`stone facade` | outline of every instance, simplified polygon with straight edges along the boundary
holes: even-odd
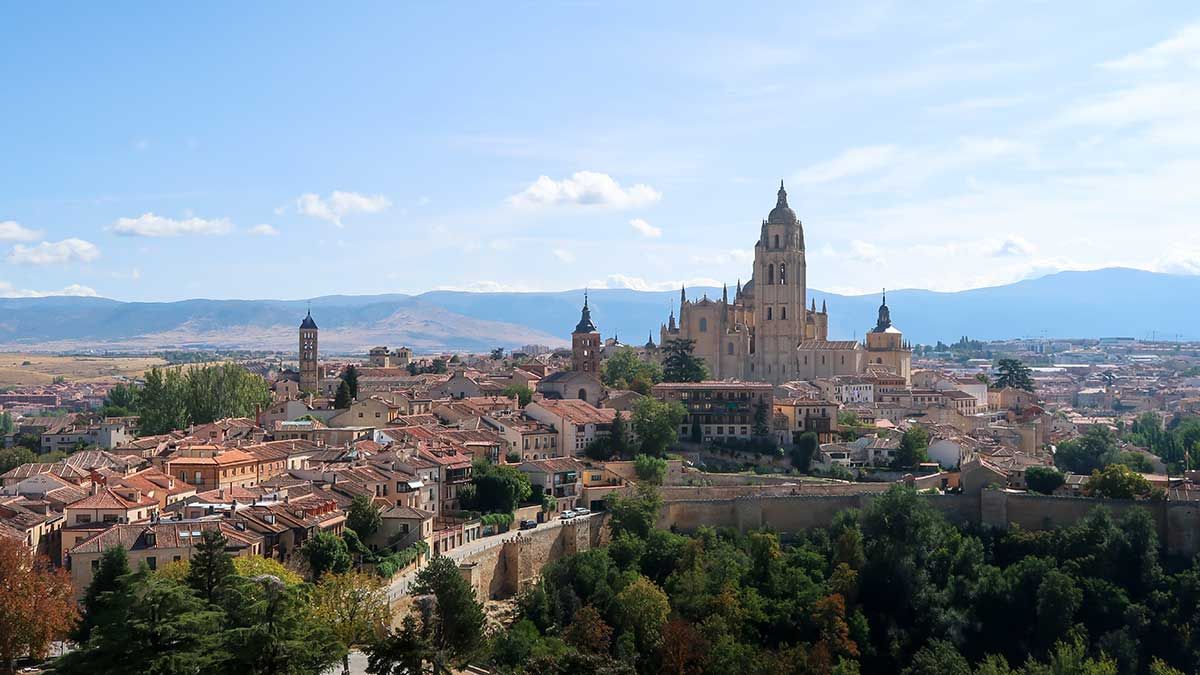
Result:
[[[318,349],[318,328],[309,311],[300,326],[299,333],[299,351],[300,387],[302,391],[316,393],[320,392],[320,383]]]
[[[885,365],[907,380],[911,367],[911,351],[899,332],[887,320],[888,338],[869,340],[866,346],[856,341],[832,341],[828,339],[828,314],[823,302],[819,312],[814,299],[807,305],[805,244],[802,224],[787,202],[787,194],[781,182],[775,207],[761,225],[760,236],[755,245],[753,274],[745,285],[738,283],[732,302],[725,288],[719,301],[705,296],[696,301],[687,299],[686,289],[681,289],[678,324],[674,312],[660,329],[660,343],[676,339],[694,340],[694,354],[704,359],[714,379],[735,379],[780,383],[794,380],[861,374],[869,364]],[[885,303],[880,310],[881,321],[889,313]]]

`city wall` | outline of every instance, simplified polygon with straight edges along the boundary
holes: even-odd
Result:
[[[1144,509],[1150,513],[1157,527],[1160,541],[1169,553],[1191,556],[1200,554],[1200,502],[1149,502],[1049,496],[993,490],[985,490],[979,494],[922,495],[932,506],[953,522],[1006,528],[1014,524],[1029,530],[1051,529],[1075,523],[1096,507],[1105,506],[1117,515],[1133,508]],[[702,526],[735,528],[744,531],[766,528],[779,532],[792,532],[829,525],[837,513],[846,509],[861,509],[867,506],[878,492],[866,492],[857,494],[827,495],[759,495],[755,496],[679,498],[666,500],[656,525],[683,531],[692,531]]]
[[[526,589],[535,582],[546,564],[607,543],[606,515],[596,514],[590,517],[578,519],[553,528],[519,532],[510,536],[502,543],[465,557],[458,564],[464,576],[472,585],[480,599],[498,599],[510,597]]]

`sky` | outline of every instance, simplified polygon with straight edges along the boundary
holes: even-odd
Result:
[[[782,178],[805,229],[809,286],[834,293],[871,293],[882,287],[954,290],[1002,284],[1063,270],[1124,266],[1180,274],[1200,274],[1200,10],[1195,3],[1100,2],[644,3],[603,1],[564,3],[3,3],[0,16],[0,296],[89,295],[140,301],[192,298],[303,298],[333,294],[414,293],[430,290],[561,290],[588,286],[655,290],[748,279],[754,242]]]

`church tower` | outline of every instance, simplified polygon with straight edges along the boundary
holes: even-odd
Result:
[[[867,363],[886,366],[904,379],[906,383],[911,383],[911,347],[904,341],[902,331],[892,324],[889,307],[886,302],[886,291],[884,291],[882,301],[878,311],[877,324],[866,336]]]
[[[572,366],[574,371],[592,373],[599,378],[601,335],[591,320],[586,291],[585,299],[581,314],[581,318],[572,334]]]
[[[800,337],[805,334],[806,267],[804,238],[802,224],[787,201],[787,193],[781,180],[776,206],[762,223],[760,238],[755,244],[754,281],[754,353],[751,357],[751,380],[783,382],[797,378],[796,349]]]
[[[299,328],[299,345],[300,387],[301,391],[316,393],[320,393],[320,384],[318,354],[318,328],[309,311]]]

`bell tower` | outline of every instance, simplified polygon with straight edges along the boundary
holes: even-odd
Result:
[[[316,393],[320,393],[320,382],[318,352],[318,327],[311,316],[311,309],[299,327],[299,351],[300,385],[301,391]]]
[[[804,239],[802,224],[788,202],[787,193],[781,180],[776,206],[762,223],[760,238],[755,245],[755,284],[754,329],[753,379],[774,382],[784,382],[797,377],[795,349],[805,333],[806,268]]]
[[[599,352],[601,344],[599,332],[591,320],[586,290],[580,320],[572,334],[572,367],[574,371],[591,373],[598,377],[600,368],[600,357]]]

